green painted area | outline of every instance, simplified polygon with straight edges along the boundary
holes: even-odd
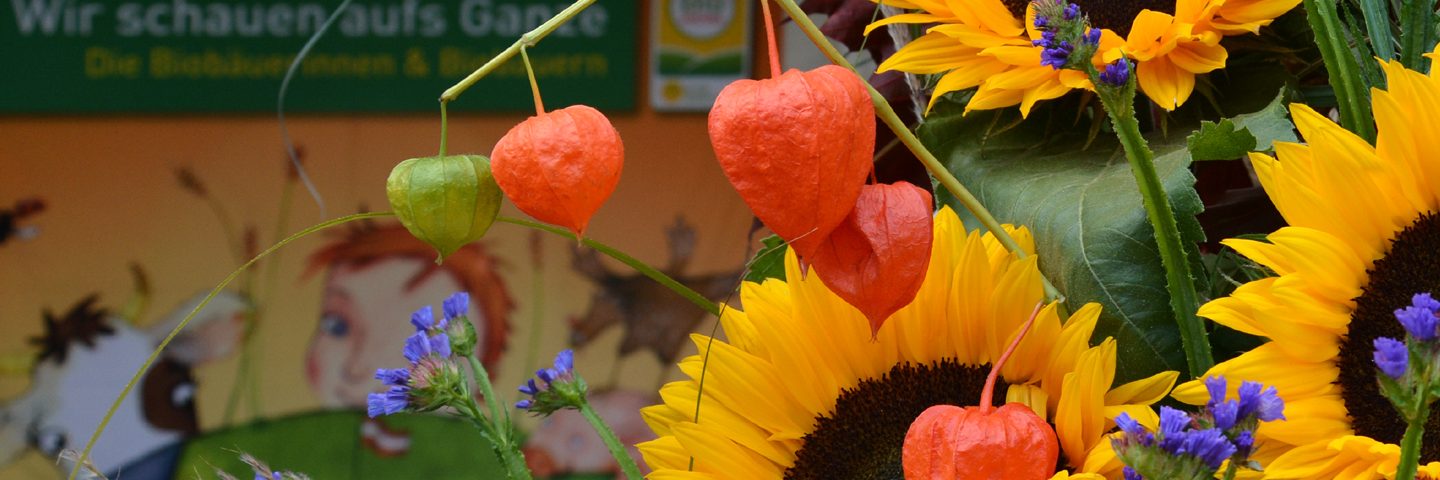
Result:
[[[0,90],[0,113],[183,112],[273,112],[280,81],[294,56],[341,0],[13,0],[0,7],[0,57],[7,60],[6,88]],[[287,95],[287,110],[298,112],[390,112],[435,110],[440,93],[572,2],[509,0],[364,0],[354,2],[304,61]],[[582,102],[603,110],[635,108],[638,2],[596,2],[529,51],[548,105],[563,106]],[[486,78],[450,107],[455,111],[533,111],[523,64],[517,58]]]

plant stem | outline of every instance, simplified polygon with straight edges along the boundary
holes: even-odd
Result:
[[[530,480],[531,473],[526,465],[523,453],[515,442],[514,428],[509,416],[509,411],[501,406],[498,397],[494,394],[493,387],[487,371],[475,355],[471,353],[463,356],[468,360],[475,383],[480,387],[490,411],[488,420],[482,418],[479,406],[467,389],[466,396],[473,416],[477,418],[477,424],[484,430],[488,430],[496,453],[505,469],[510,480]]]
[[[520,49],[522,61],[525,67],[533,98],[533,102],[535,107],[537,116],[543,115],[545,111],[543,102],[535,75],[534,74],[532,65],[528,57],[527,47],[523,46]]]
[[[1424,73],[1429,71],[1426,58],[1422,55],[1435,47],[1436,43],[1434,39],[1435,33],[1435,0],[1405,0],[1402,5],[1400,18],[1401,26],[1401,63],[1409,69]]]
[[[1190,375],[1198,378],[1211,368],[1214,363],[1204,324],[1197,315],[1199,301],[1190,267],[1170,201],[1155,169],[1152,152],[1142,136],[1131,104],[1133,97],[1133,88],[1128,95],[1099,94],[1111,120],[1115,131],[1123,146],[1140,191],[1148,218],[1152,226],[1166,276],[1171,308],[1179,328]],[[1093,82],[1099,85],[1098,75],[1092,67],[1090,74]]]
[[[775,31],[775,23],[772,16],[770,6],[770,0],[759,0],[762,8],[765,25],[770,71],[770,77],[775,78],[780,76],[782,72]]]
[[[438,156],[442,157],[446,156],[448,139],[448,122],[447,109],[448,101],[442,99],[440,102],[440,114],[441,118],[440,135],[440,140]]]
[[[453,101],[466,90],[500,65],[512,58],[524,47],[532,47],[559,27],[595,2],[595,0],[577,0],[576,2],[539,26],[523,35],[515,42],[461,81],[443,92],[440,98],[442,102]]]
[[[720,316],[720,309],[716,304],[697,292],[682,284],[660,271],[614,248],[589,238],[579,240],[581,244],[594,249],[627,265],[685,298],[712,315]],[[508,223],[549,232],[570,239],[576,239],[574,234],[564,229],[540,223],[511,217],[499,216],[496,221]]]
[[[1308,18],[1329,77],[1329,81],[1337,98],[1340,114],[1341,125],[1373,144],[1375,140],[1375,132],[1366,86],[1361,77],[1357,61],[1351,53],[1339,20],[1335,0],[1303,0]],[[1430,17],[1426,15],[1427,22]]]
[[[464,355],[468,362],[475,377],[475,382],[479,386],[489,408],[491,420],[498,423],[503,419],[508,423],[509,418],[508,411],[501,406],[498,397],[494,394],[493,386],[487,371],[483,365],[473,353],[469,353]],[[499,432],[502,436],[505,436],[503,432]]]
[[[580,412],[599,435],[620,466],[628,480],[642,480],[643,476],[625,447],[607,424],[599,416],[587,401],[582,401],[580,408]]]
[[[1399,461],[1394,479],[1399,480],[1413,480],[1417,474],[1419,459],[1419,453],[1424,435],[1425,423],[1428,418],[1428,405],[1422,402],[1422,413],[1409,421],[1402,440]]]
[[[1233,460],[1229,462],[1228,461],[1226,470],[1221,480],[1234,480],[1238,472],[1238,466]]]
[[[164,338],[130,379],[112,403],[76,460],[76,466],[69,475],[69,480],[75,480],[86,459],[115,413],[133,388],[140,380],[167,346],[210,301],[243,272],[261,259],[294,241],[327,228],[362,219],[393,216],[394,212],[368,212],[354,214],[322,222],[300,231],[280,241],[258,254],[253,258],[239,267],[212,289],[206,297]]]
[[[965,188],[921,142],[900,119],[883,95],[866,82],[867,87],[878,116],[896,135],[905,146],[918,157],[929,173],[987,228],[1005,248],[1021,259],[1029,256],[1005,230],[998,221],[969,190]],[[792,19],[805,33],[808,38],[835,64],[854,71],[854,67],[830,42],[793,0],[776,0]],[[1047,300],[1064,302],[1064,298],[1047,277],[1041,276]]]

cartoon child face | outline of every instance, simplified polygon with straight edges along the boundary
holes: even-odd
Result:
[[[405,338],[415,333],[409,319],[412,312],[427,305],[433,305],[437,316],[441,314],[438,303],[462,287],[447,271],[426,268],[429,262],[412,257],[390,257],[361,265],[341,264],[333,266],[326,282],[321,317],[309,347],[306,366],[308,378],[323,406],[330,407],[364,407],[367,393],[377,390],[381,384],[372,377],[377,369],[403,366],[402,346]],[[468,317],[477,325],[486,325],[486,319],[472,300]],[[478,345],[485,345],[485,329],[477,330]]]

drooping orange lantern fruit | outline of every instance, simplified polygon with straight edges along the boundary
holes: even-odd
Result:
[[[945,480],[1039,480],[1052,478],[1059,454],[1058,442],[1054,429],[1025,404],[1009,403],[997,409],[991,406],[994,386],[1000,370],[1033,323],[1041,308],[1038,304],[1017,336],[992,367],[981,394],[979,406],[965,407],[938,405],[928,408],[910,426],[903,445],[902,462],[906,479]]]
[[[849,212],[872,165],[875,133],[874,109],[865,82],[849,69],[828,65],[807,72],[791,70],[771,79],[735,81],[721,91],[709,115],[708,126],[712,147],[727,178],[760,221],[789,243],[803,259],[812,256],[816,248]]]
[[[522,211],[539,220],[567,228],[578,237],[583,235],[591,217],[609,197],[618,183],[623,166],[624,150],[620,136],[605,115],[590,106],[576,105],[548,113],[540,113],[527,119],[514,127],[495,144],[490,160],[495,179],[507,197]]]
[[[932,249],[933,233],[933,206],[930,192],[903,181],[890,185],[864,185],[846,218],[817,246],[810,264],[827,287],[866,316],[874,335],[892,314],[911,303],[917,294],[926,275]]]

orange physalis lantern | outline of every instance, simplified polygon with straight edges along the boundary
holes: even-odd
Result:
[[[709,115],[708,126],[712,145],[724,173],[754,214],[767,226],[790,244],[803,259],[812,256],[816,248],[849,212],[871,167],[875,138],[874,109],[865,82],[848,69],[829,65],[805,72],[792,69],[773,79],[735,81],[721,91]]]
[[[933,233],[932,198],[929,192],[904,181],[891,185],[863,185],[849,215],[818,245],[810,264],[827,287],[863,313],[869,321],[873,336],[891,315],[913,301],[926,275],[932,249]]]
[[[960,407],[952,405],[938,405],[928,408],[911,424],[904,441],[902,457],[903,468],[906,479],[949,480],[1041,480],[1053,477],[1059,453],[1058,441],[1054,429],[1027,406],[1020,403],[1009,403],[997,409],[991,407],[994,386],[1000,370],[1033,323],[1042,306],[1037,305],[1018,335],[993,365],[985,384],[978,407]]]
[[[618,183],[623,165],[624,149],[618,132],[601,112],[589,106],[576,105],[548,113],[540,113],[527,119],[514,127],[496,143],[491,156],[491,165],[495,179],[508,198],[522,211],[539,220],[567,228],[582,237],[591,217],[608,198]]]

